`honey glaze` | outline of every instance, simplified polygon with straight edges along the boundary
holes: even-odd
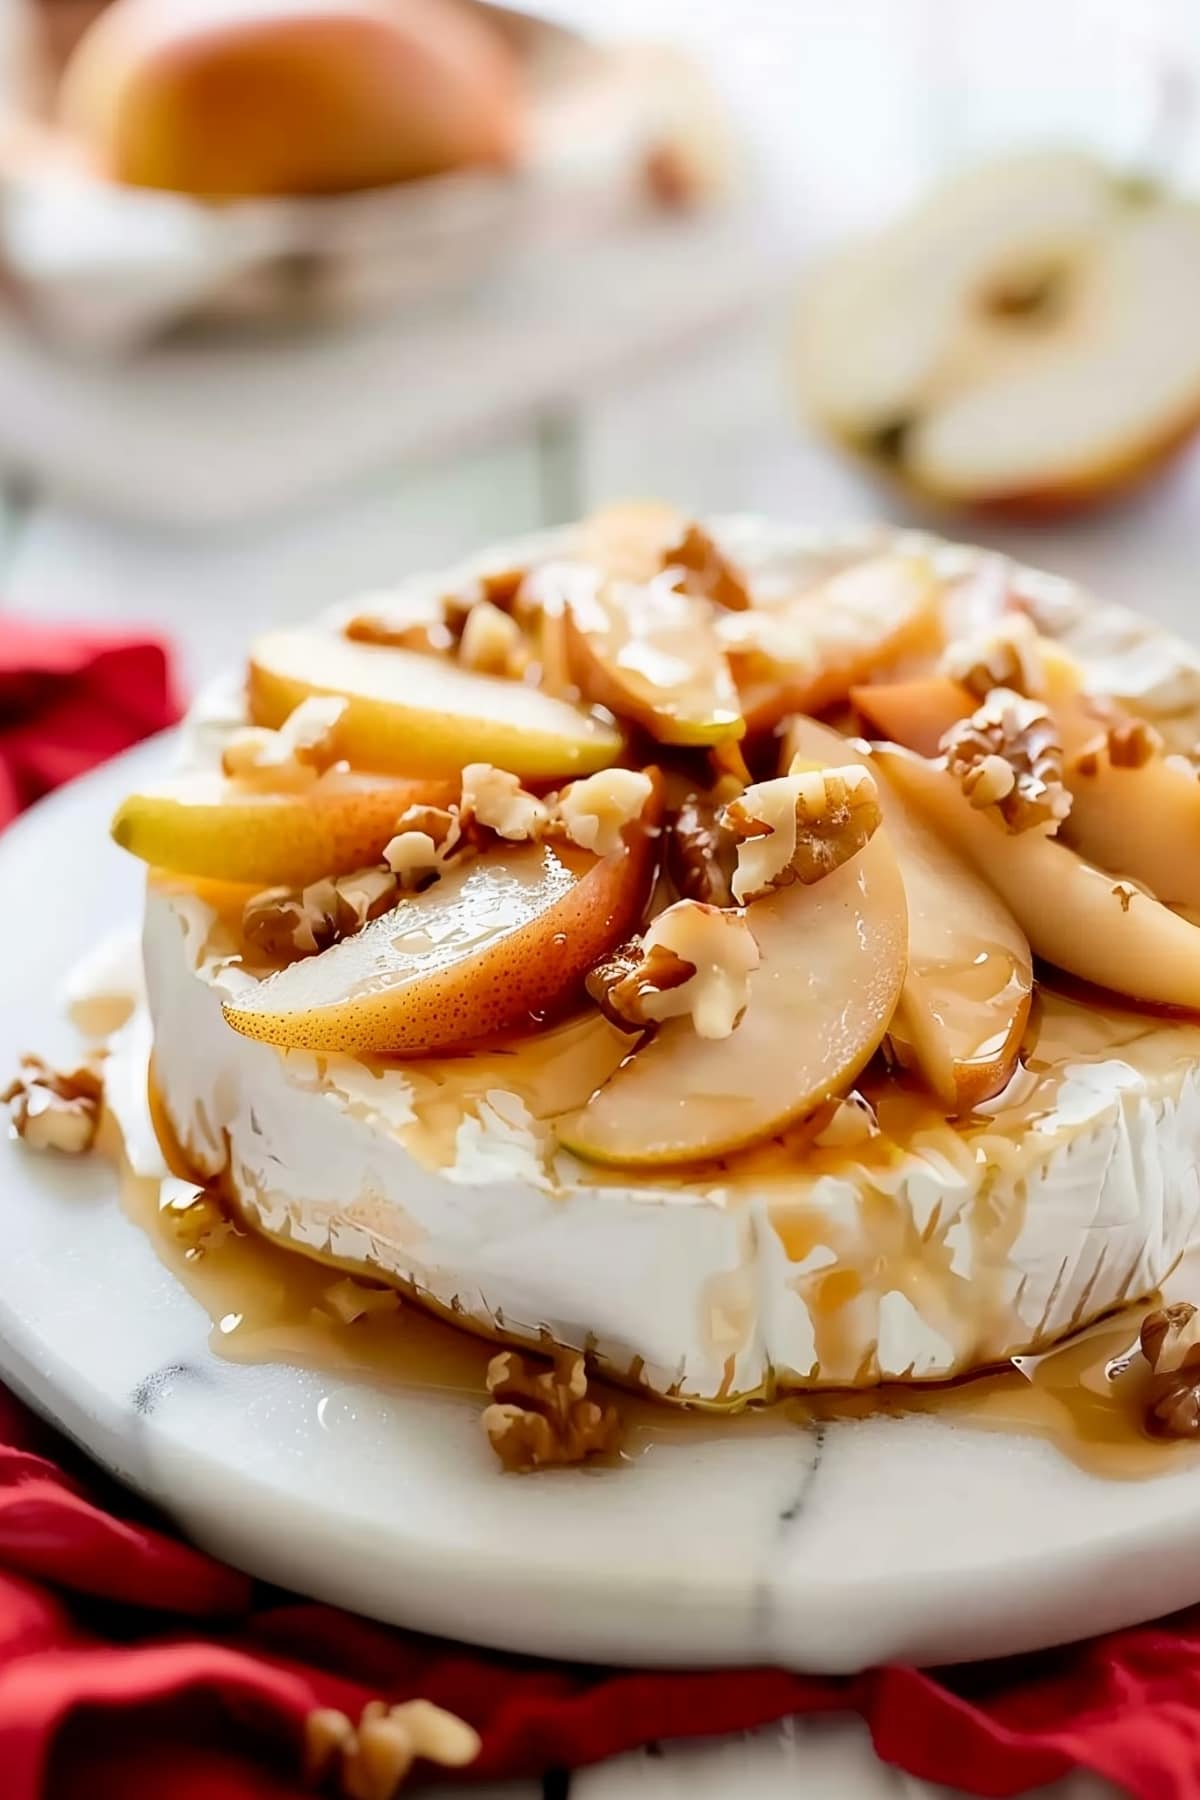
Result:
[[[355,1377],[387,1390],[430,1395],[479,1411],[487,1401],[486,1370],[496,1344],[434,1316],[418,1304],[356,1274],[352,1286],[341,1268],[298,1253],[236,1222],[229,1213],[200,1250],[190,1249],[171,1216],[187,1188],[182,1173],[165,1183],[136,1176],[122,1162],[121,1203],[126,1215],[148,1236],[158,1256],[212,1319],[210,1346],[220,1357],[246,1364],[286,1363],[346,1380]],[[1040,1356],[1020,1357],[1003,1369],[944,1385],[882,1386],[856,1392],[831,1390],[725,1411],[674,1406],[593,1378],[592,1392],[619,1405],[625,1428],[619,1463],[696,1441],[757,1439],[842,1422],[928,1414],[965,1429],[1038,1437],[1087,1473],[1108,1479],[1144,1479],[1176,1471],[1200,1458],[1200,1443],[1153,1439],[1143,1428],[1143,1409],[1149,1370],[1137,1351],[1137,1327],[1156,1301],[1148,1301],[1090,1327]],[[178,1151],[168,1140],[164,1150],[178,1169]],[[352,1318],[356,1293],[366,1309]]]

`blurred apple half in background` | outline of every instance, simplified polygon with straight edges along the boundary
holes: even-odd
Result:
[[[887,231],[840,254],[817,273],[801,303],[797,358],[803,399],[814,420],[837,440],[918,497],[938,504],[1038,516],[1103,502],[1147,478],[1200,427],[1200,206],[1119,174],[1084,153],[1046,150],[978,167],[948,182]]]
[[[509,167],[518,157],[522,133],[523,98],[517,58],[480,10],[456,0],[113,0],[84,33],[65,69],[57,110],[64,128],[89,148],[100,170],[117,182],[212,198],[340,193],[383,186],[464,167]]]

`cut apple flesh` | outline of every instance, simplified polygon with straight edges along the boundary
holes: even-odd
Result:
[[[348,701],[337,730],[340,751],[357,767],[409,774],[456,774],[467,762],[489,762],[525,779],[546,780],[591,772],[611,764],[622,750],[622,736],[613,725],[519,682],[474,673],[448,661],[414,652],[353,642],[328,634],[299,630],[274,633],[257,641],[250,658],[248,692],[253,722],[277,729],[304,698],[332,694]]]
[[[536,845],[504,849],[449,871],[439,882],[329,950],[283,969],[225,1010],[228,1023],[244,1035],[275,1045],[327,1052],[421,1054],[479,1040],[501,1031],[533,1028],[577,991],[590,967],[639,925],[656,865],[657,796],[642,824],[627,828],[625,847],[602,859]]]
[[[719,1155],[764,1138],[846,1089],[880,1045],[892,1017],[904,979],[907,932],[904,889],[894,854],[881,828],[859,854],[814,886],[793,885],[754,903],[746,914],[759,948],[761,964],[750,976],[747,1009],[730,1036],[716,1040],[699,1038],[687,1020],[669,1020],[623,1064],[580,1113],[560,1128],[560,1139],[573,1152],[595,1162],[636,1166],[685,1163]]]
[[[429,779],[399,779],[331,770],[306,791],[282,794],[244,791],[215,772],[196,772],[129,796],[118,809],[111,828],[116,843],[146,863],[179,875],[262,886],[278,884],[302,885],[379,860],[403,810],[415,804],[443,805],[457,796],[457,784]]]
[[[659,743],[704,746],[739,737],[744,729],[738,695],[714,629],[712,608],[705,600],[678,590],[669,572],[646,582],[607,581],[582,564],[564,569],[565,616],[569,659],[575,681],[588,698],[636,721]]]
[[[874,758],[886,775],[942,837],[969,859],[1015,915],[1037,957],[1085,980],[1142,1001],[1200,1010],[1200,929],[1175,915],[1156,900],[1120,882],[1037,829],[1009,835],[971,806],[944,767],[897,748],[879,745]]]
[[[940,647],[941,632],[937,611],[939,588],[927,563],[915,557],[887,556],[854,565],[781,606],[767,611],[726,615],[716,628],[728,651],[749,732],[769,730],[790,712],[820,712],[840,701],[873,671],[921,650],[934,651]]]
[[[1010,911],[975,870],[941,840],[890,782],[877,760],[818,722],[801,716],[792,721],[785,743],[785,768],[795,755],[828,766],[858,761],[876,775],[885,829],[899,864],[907,898],[908,966],[901,1000],[888,1035],[911,1059],[950,1113],[963,1113],[1003,1090],[1014,1071],[1032,999],[1032,956],[1027,938]]]
[[[590,564],[613,578],[635,582],[646,582],[662,571],[667,551],[680,541],[687,524],[686,515],[667,502],[649,500],[616,502],[589,515],[576,529],[574,554],[581,563]]]

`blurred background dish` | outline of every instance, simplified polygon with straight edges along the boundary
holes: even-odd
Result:
[[[61,0],[0,0],[20,26],[27,52],[0,75],[0,263],[10,292],[37,331],[91,352],[131,349],[180,324],[343,319],[459,289],[517,254],[602,232],[614,212],[635,205],[676,208],[711,200],[729,175],[728,137],[706,86],[685,59],[605,47],[549,18],[476,0],[165,0],[124,0],[60,17]]]

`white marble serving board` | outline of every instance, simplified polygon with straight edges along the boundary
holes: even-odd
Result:
[[[1040,1441],[979,1433],[935,1418],[863,1421],[792,1434],[728,1430],[659,1443],[623,1468],[502,1477],[483,1439],[474,1406],[443,1395],[380,1389],[286,1366],[235,1366],[210,1351],[208,1319],[118,1207],[114,1174],[98,1157],[62,1163],[0,1142],[5,1254],[0,1261],[0,1374],[115,1472],[161,1505],[196,1542],[263,1577],[384,1619],[466,1640],[546,1655],[645,1664],[723,1665],[768,1662],[839,1672],[893,1657],[929,1662],[1007,1654],[1131,1623],[1200,1599],[1200,1468],[1141,1483],[1103,1482],[1081,1472]],[[115,799],[164,760],[153,744],[54,797],[0,839],[0,879],[7,906],[0,952],[0,1071],[29,1049],[61,1054],[71,1041],[56,995],[65,974],[104,932],[137,916],[139,875],[107,842],[103,826]]]

